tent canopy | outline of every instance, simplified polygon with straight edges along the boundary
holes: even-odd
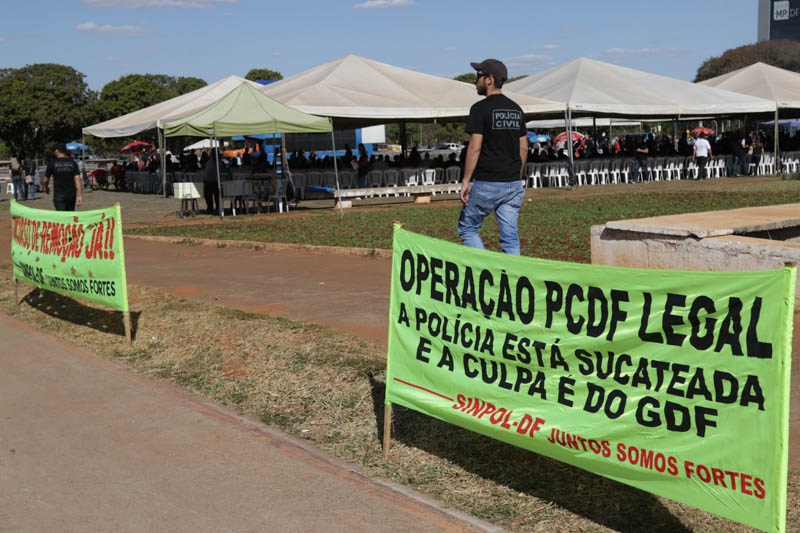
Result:
[[[637,126],[644,122],[640,120],[634,121],[629,119],[611,118],[600,118],[594,119],[591,117],[581,117],[572,119],[572,126],[580,128],[589,128],[594,126],[606,128],[610,126]],[[564,127],[564,118],[560,119],[533,120],[526,123],[528,129],[538,130],[545,129],[556,129]],[[660,121],[660,118],[655,121]]]
[[[229,93],[235,88],[243,83],[256,87],[261,87],[257,83],[246,80],[237,76],[232,76],[186,94],[171,99],[127,114],[107,121],[83,128],[83,133],[99,137],[116,137],[131,136],[143,131],[162,126],[164,122],[177,120],[188,116],[208,107]]]
[[[212,139],[203,139],[183,148],[184,152],[204,149],[219,148],[219,140]],[[225,143],[223,143],[224,148]]]
[[[244,135],[270,133],[331,132],[332,126],[330,118],[313,116],[288,107],[268,97],[247,83],[242,83],[228,94],[207,108],[182,119],[164,123],[164,132],[166,136],[206,136],[229,137],[235,135]]]
[[[609,116],[634,116],[639,117],[705,115],[725,115],[747,113],[775,112],[775,102],[743,94],[726,91],[585,58],[580,58],[571,62],[504,85],[509,91],[542,97],[567,104],[575,114],[599,114]]]
[[[800,109],[800,74],[763,63],[758,62],[741,69],[713,78],[698,83],[701,85],[726,90],[770,100],[776,102],[779,109]]]
[[[350,55],[260,88],[262,92],[284,104],[305,112],[333,118],[337,127],[353,127],[401,121],[425,122],[435,120],[449,120],[466,118],[472,105],[481,99],[472,85],[389,65],[354,55]],[[534,96],[515,95],[507,93],[529,117],[542,114],[559,117],[564,111],[564,105]]]

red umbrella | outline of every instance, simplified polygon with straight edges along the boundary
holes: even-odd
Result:
[[[716,132],[712,129],[705,127],[701,126],[691,130],[692,135],[698,135],[702,133],[707,135],[711,135],[715,133]]]
[[[135,153],[147,151],[152,151],[155,147],[151,144],[146,142],[140,141],[133,141],[121,149],[122,153],[128,152]]]
[[[567,136],[567,132],[563,132],[558,135],[553,139],[553,143],[557,144],[559,143],[566,142]],[[573,142],[577,142],[584,138],[584,135],[578,132],[574,131],[572,133],[572,138]]]

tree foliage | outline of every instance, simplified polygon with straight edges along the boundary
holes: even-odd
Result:
[[[81,128],[89,123],[94,117],[96,94],[87,87],[84,75],[71,67],[57,64],[33,64],[17,69],[0,69],[0,139],[13,151],[26,151],[30,154],[37,152],[41,153],[54,142],[66,142],[80,137]]]
[[[160,74],[130,74],[108,83],[104,86],[100,94],[100,112],[103,121],[119,116],[153,105],[192,91],[207,85],[205,81],[195,77],[176,77]]]
[[[716,77],[731,72],[758,62],[764,63],[791,71],[800,72],[800,42],[788,40],[774,40],[772,41],[764,41],[727,50],[720,56],[709,58],[699,67],[694,81],[697,82]]]
[[[251,81],[264,80],[282,80],[283,76],[280,72],[264,68],[252,68],[245,76],[246,79]]]

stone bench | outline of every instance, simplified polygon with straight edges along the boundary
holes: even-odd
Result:
[[[423,185],[415,185],[384,187],[374,187],[334,190],[335,208],[348,208],[352,207],[352,198],[359,198],[386,195],[396,195],[401,194],[413,196],[414,203],[429,203],[433,194],[456,193],[460,191],[461,183],[449,183],[447,184]]]

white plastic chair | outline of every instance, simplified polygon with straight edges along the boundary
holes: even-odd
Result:
[[[275,191],[268,197],[267,210],[268,214],[272,206],[280,213],[282,213],[284,209],[288,212],[289,208],[288,199],[286,191],[288,183],[288,179],[277,179],[276,182]]]

